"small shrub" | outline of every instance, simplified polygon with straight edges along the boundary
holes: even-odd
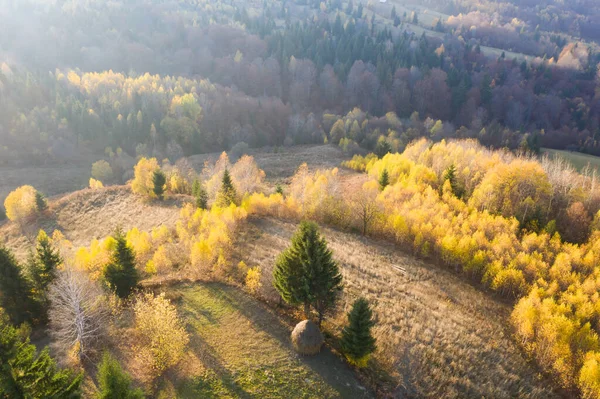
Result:
[[[262,272],[260,266],[256,266],[248,270],[245,281],[245,284],[248,291],[254,295],[256,295],[262,286],[261,279]]]
[[[184,324],[178,315],[176,309],[165,297],[164,293],[158,296],[151,294],[139,296],[134,306],[135,320],[135,332],[139,345],[136,351],[138,355],[138,361],[146,367],[147,376],[151,380],[160,376],[169,368],[177,364],[183,356],[187,345],[189,341],[189,337],[185,329]]]
[[[96,399],[140,399],[144,398],[143,392],[139,389],[132,388],[131,378],[123,370],[118,361],[109,354],[105,353],[99,366],[98,371],[98,377],[99,392]]]
[[[89,187],[94,190],[103,188],[104,187],[102,182],[93,178],[90,178],[89,183]]]

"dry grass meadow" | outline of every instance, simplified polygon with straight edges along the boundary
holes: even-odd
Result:
[[[302,146],[284,147],[280,147],[268,149],[250,149],[247,154],[253,156],[259,168],[265,171],[267,180],[270,181],[280,181],[284,182],[291,177],[302,163],[307,163],[311,171],[319,169],[325,169],[337,167],[347,158],[339,147],[331,145],[300,145]],[[205,161],[215,162],[221,153],[212,153],[192,156],[187,158],[198,172],[201,170]]]
[[[507,328],[510,306],[496,301],[442,268],[416,260],[400,251],[392,245],[329,229],[322,230],[341,266],[345,283],[343,298],[335,317],[327,320],[327,327],[338,333],[352,301],[359,296],[365,296],[373,305],[378,322],[375,332],[379,344],[375,358],[383,369],[390,371],[398,384],[394,391],[394,397],[457,398],[551,398],[560,396],[550,389],[551,385],[536,373],[534,365],[528,363],[513,341]],[[297,224],[271,219],[253,219],[240,234],[237,247],[238,256],[250,266],[261,265],[263,272],[262,296],[272,301],[277,300],[270,278],[275,258],[288,244]]]
[[[115,186],[97,190],[87,189],[68,194],[50,202],[49,210],[46,215],[33,222],[21,225],[14,223],[6,223],[0,227],[0,241],[13,250],[18,258],[24,259],[35,240],[40,229],[44,229],[49,234],[58,229],[75,246],[87,246],[94,239],[104,238],[112,233],[118,225],[126,231],[134,227],[147,232],[156,226],[165,225],[169,227],[174,226],[179,216],[180,207],[183,201],[180,197],[160,203],[148,203],[142,201],[125,186]]]

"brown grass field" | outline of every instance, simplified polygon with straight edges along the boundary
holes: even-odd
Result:
[[[183,201],[181,197],[171,199],[162,203],[147,203],[142,201],[125,186],[115,186],[97,190],[87,189],[65,195],[51,202],[47,214],[38,220],[21,225],[14,223],[6,223],[0,226],[0,241],[13,250],[19,259],[25,259],[41,228],[51,235],[54,230],[60,230],[74,246],[86,246],[94,239],[104,238],[112,233],[117,226],[122,227],[125,231],[135,227],[143,231],[148,231],[155,227],[163,224],[169,227],[174,226],[179,216],[180,207]]]
[[[326,326],[337,333],[352,302],[357,296],[365,296],[373,305],[378,322],[375,332],[378,342],[378,349],[375,357],[382,367],[392,373],[398,383],[394,393],[394,397],[459,398],[547,398],[558,397],[549,383],[537,374],[535,366],[528,363],[513,341],[507,328],[510,306],[496,301],[444,269],[415,259],[396,249],[393,245],[329,229],[322,229],[342,269],[345,283],[344,295],[335,316],[327,320]],[[262,296],[272,301],[278,300],[270,279],[275,258],[288,244],[297,224],[271,219],[253,219],[239,235],[237,255],[250,266],[261,265],[263,272]],[[398,266],[404,268],[406,273],[396,270]]]
[[[4,167],[0,167],[0,209],[3,209],[4,200],[9,193],[16,188],[23,185],[31,185],[49,197],[82,189],[88,186],[91,170],[91,166],[92,162],[88,163],[78,163],[66,165],[60,165],[40,167],[28,167],[24,168]]]
[[[284,181],[292,176],[302,163],[306,163],[311,170],[339,167],[342,161],[349,158],[344,154],[339,147],[331,145],[301,145],[303,146],[283,147],[269,150],[265,149],[250,149],[247,154],[253,156],[258,166],[265,171],[267,180],[270,181]],[[213,153],[192,156],[188,158],[192,165],[197,171],[201,171],[205,161],[215,162],[221,153]]]

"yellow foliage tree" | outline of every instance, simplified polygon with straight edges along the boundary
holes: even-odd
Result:
[[[132,182],[132,191],[137,194],[154,199],[156,195],[153,190],[154,186],[153,179],[154,172],[160,169],[159,165],[156,158],[146,159],[148,158],[141,158],[135,166],[134,169],[134,178]]]
[[[10,193],[5,200],[4,205],[8,219],[15,222],[19,222],[36,214],[37,209],[36,198],[37,191],[32,186],[26,185],[18,188]]]
[[[89,183],[89,187],[94,190],[103,188],[104,187],[102,182],[93,178],[90,178]]]

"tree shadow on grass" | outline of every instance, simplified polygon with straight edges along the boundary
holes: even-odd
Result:
[[[210,382],[201,377],[189,378],[183,381],[182,385],[195,392],[189,392],[191,396],[185,395],[181,397],[189,397],[193,398],[202,397],[217,397],[222,396],[222,389],[227,390],[227,393],[235,397],[245,399],[252,398],[252,395],[245,391],[236,381],[235,377],[225,366],[218,357],[215,350],[198,334],[191,334],[189,346],[194,353],[206,368],[211,370],[216,375],[219,391],[215,392]]]
[[[348,365],[331,352],[328,347],[324,347],[319,355],[310,357],[298,355],[292,350],[290,336],[291,330],[289,326],[283,322],[277,314],[245,293],[233,287],[218,283],[207,283],[203,287],[208,290],[211,296],[225,302],[229,306],[239,312],[252,323],[253,327],[263,331],[269,336],[276,339],[281,347],[323,379],[325,383],[337,392],[343,398],[370,398],[374,395],[366,388],[361,385]]]

